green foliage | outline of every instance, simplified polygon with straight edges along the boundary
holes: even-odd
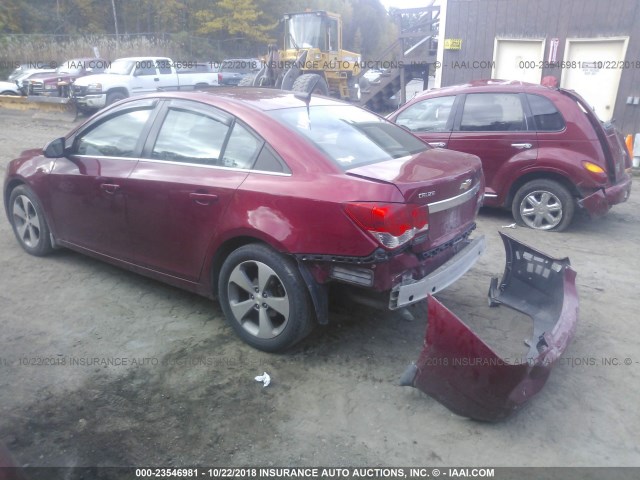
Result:
[[[248,38],[255,41],[264,42],[268,40],[268,32],[276,26],[264,22],[264,15],[254,0],[219,0],[215,5],[215,9],[209,9],[197,11],[196,18],[201,22],[197,32],[205,34],[218,32],[232,36],[236,36],[240,38]]]

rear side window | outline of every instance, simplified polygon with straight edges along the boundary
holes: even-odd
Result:
[[[262,145],[262,141],[251,133],[244,127],[240,124],[236,122],[225,149],[222,164],[224,167],[247,169],[251,168]]]
[[[527,129],[523,108],[518,94],[500,93],[481,93],[467,95],[464,106],[460,130],[463,131],[521,131]]]
[[[407,128],[412,131],[428,132],[426,131],[440,132],[448,130],[447,125],[455,98],[455,96],[446,96],[442,97],[432,98],[412,105],[398,115],[396,119],[396,123]]]
[[[160,130],[151,155],[153,159],[210,165],[218,165],[220,153],[228,132],[229,127],[214,118],[195,112],[171,109],[168,113]]]
[[[265,145],[262,149],[254,166],[254,170],[262,171],[280,173],[290,173],[290,171],[287,167],[270,148]]]
[[[526,94],[527,99],[532,113],[536,130],[541,131],[559,131],[565,129],[565,123],[563,117],[552,102],[548,98],[538,95],[530,94]]]

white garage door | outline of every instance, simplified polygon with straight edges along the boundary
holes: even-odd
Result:
[[[532,39],[500,39],[496,38],[494,46],[494,67],[492,73],[493,78],[508,80],[517,80],[534,83],[540,83],[541,79],[542,71],[540,67],[543,59],[545,44],[544,40]]]
[[[619,63],[624,61],[629,37],[597,39],[567,39],[561,81],[561,87],[575,90],[592,106],[601,120],[606,121],[611,120],[613,113],[623,64]]]

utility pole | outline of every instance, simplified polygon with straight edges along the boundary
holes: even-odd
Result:
[[[113,11],[114,23],[115,27],[116,43],[116,57],[118,56],[119,44],[119,35],[117,17],[116,11],[115,0],[111,0],[112,7]]]

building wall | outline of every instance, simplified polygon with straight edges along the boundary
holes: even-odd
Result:
[[[560,38],[556,60],[563,60],[566,38],[614,37],[630,36],[625,60],[631,64],[622,71],[613,117],[616,124],[625,134],[640,132],[640,105],[626,105],[627,96],[640,96],[640,0],[446,0],[446,24],[442,38],[462,39],[462,50],[444,50],[442,65],[442,86],[453,85],[476,79],[491,78],[495,37],[516,38],[546,38],[544,60],[547,59],[551,39]],[[560,80],[562,73],[561,68],[544,68],[542,76],[552,75]]]

